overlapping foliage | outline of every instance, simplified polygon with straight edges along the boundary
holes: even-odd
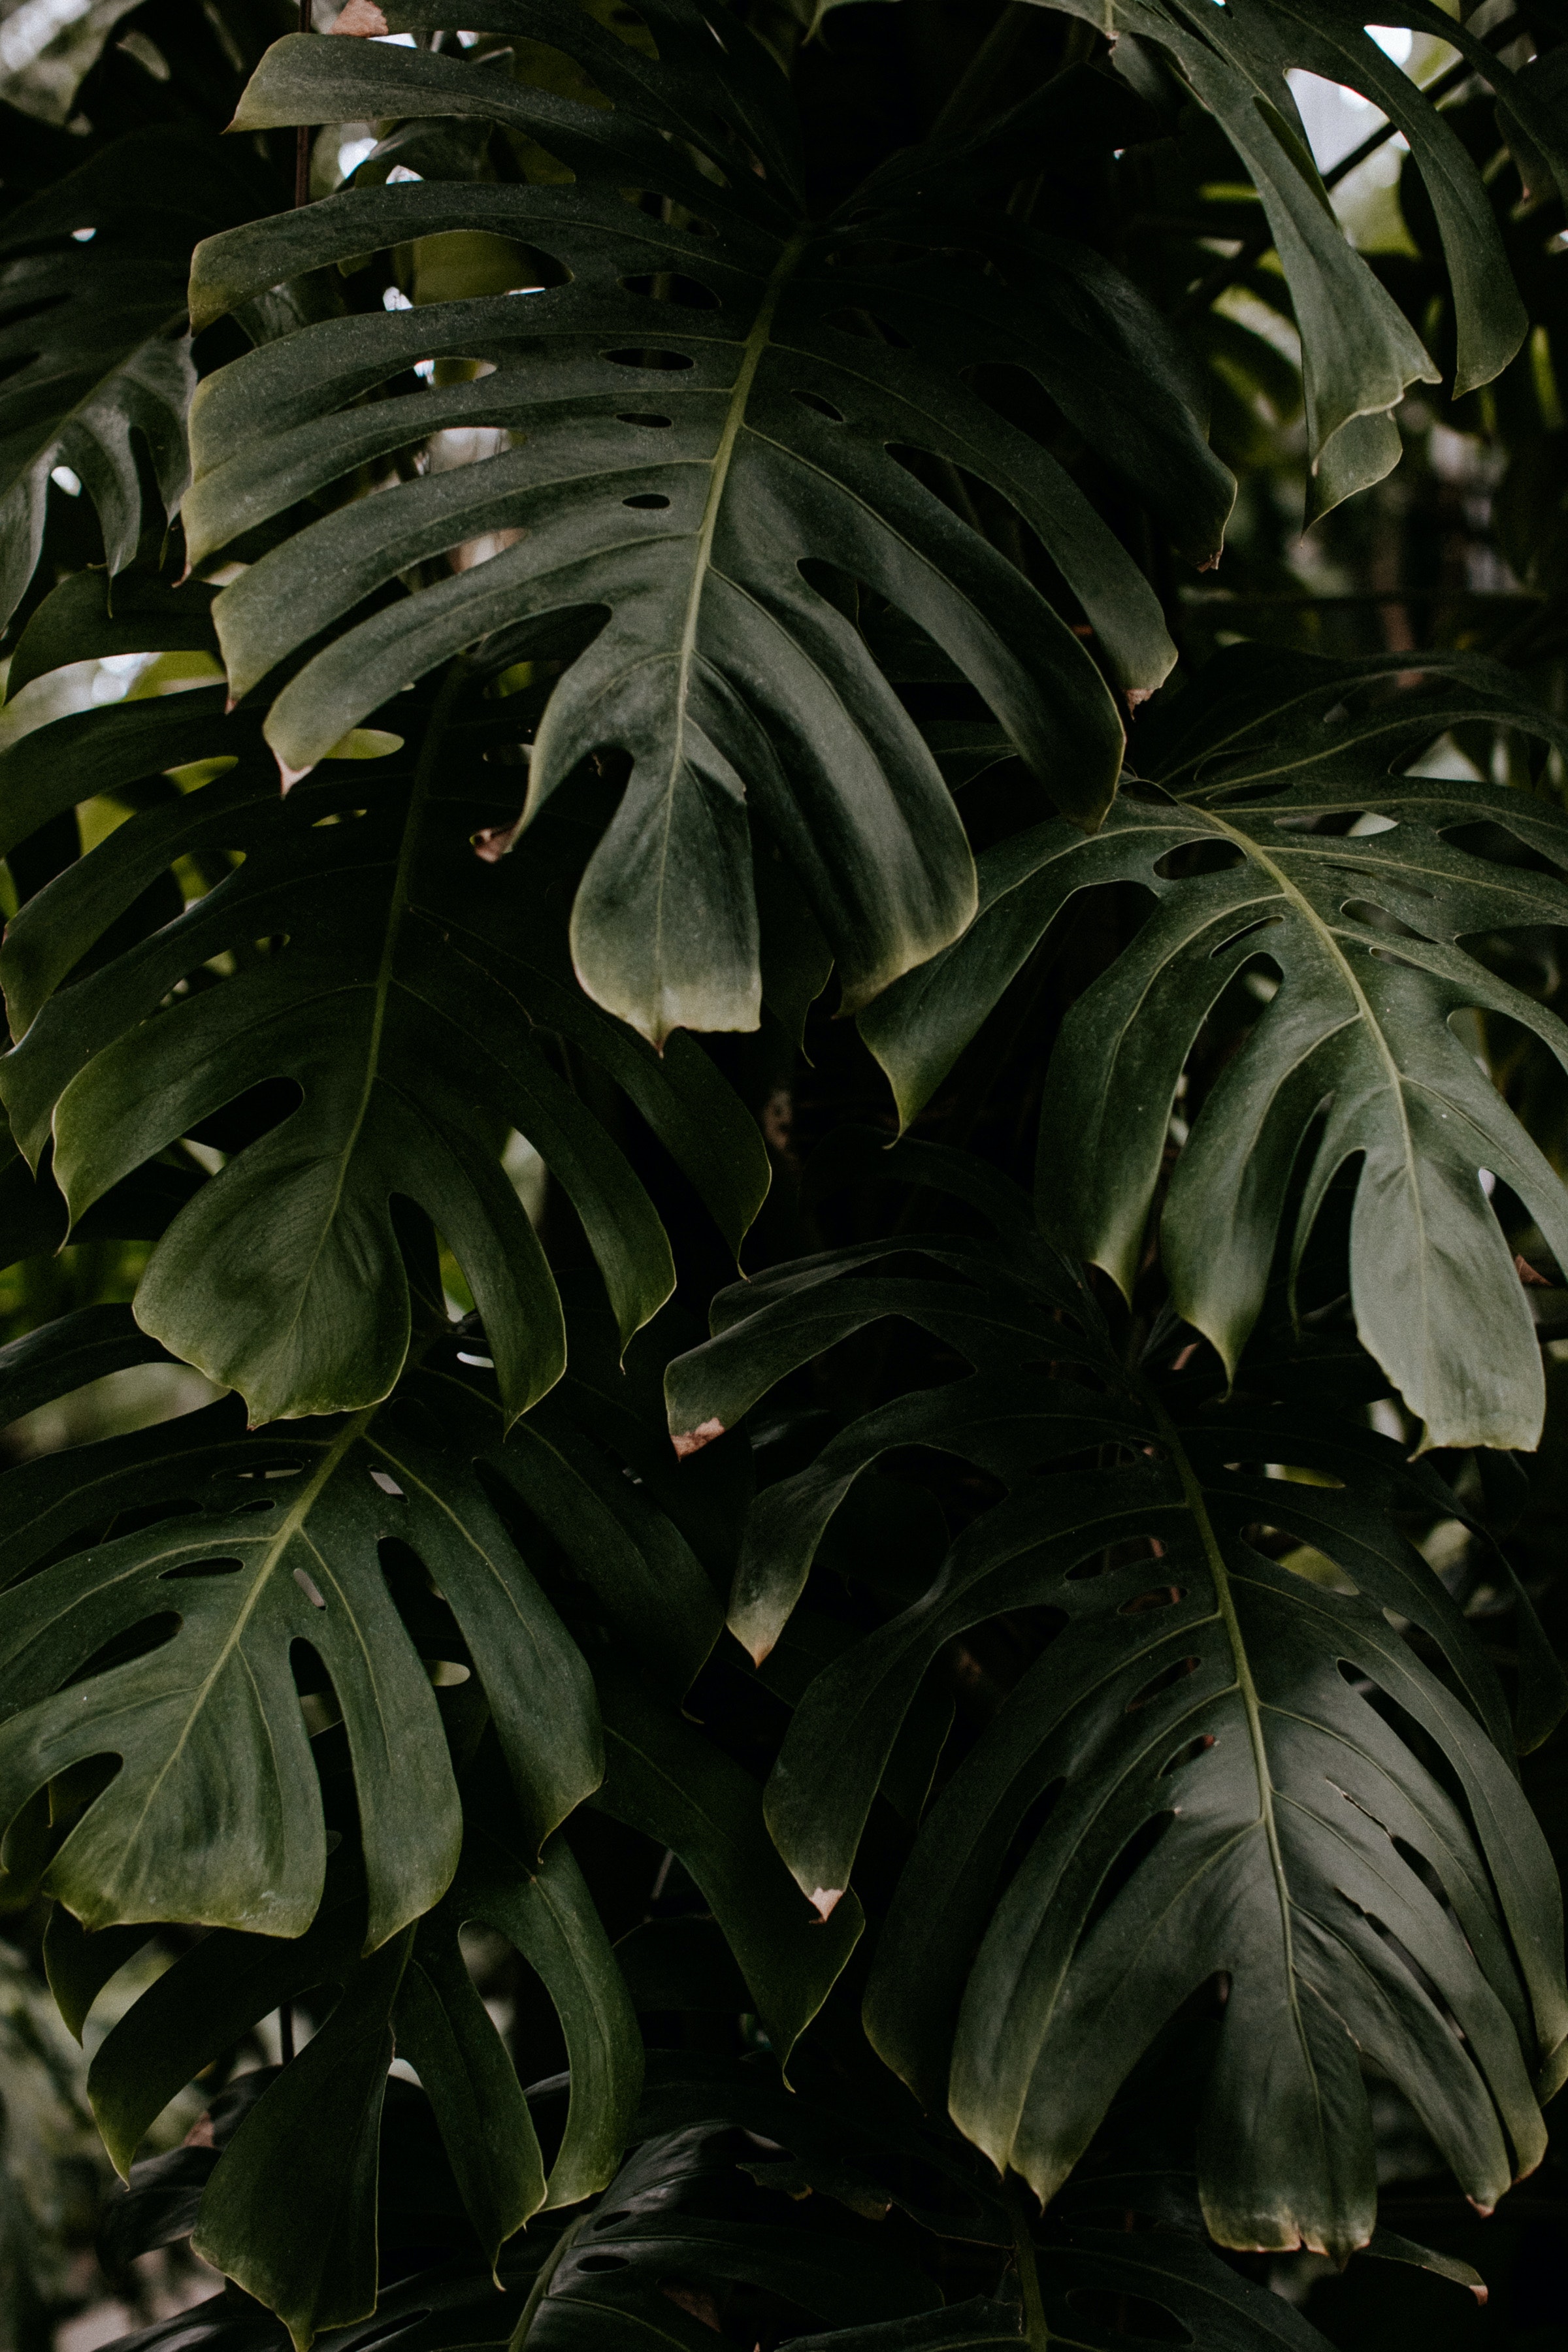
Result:
[[[1312,2352],[1295,2250],[1391,2262],[1484,2294],[1475,2272],[1379,2221],[1396,2130],[1483,2211],[1542,2161],[1568,2041],[1560,1891],[1518,1759],[1556,1749],[1549,1467],[1531,1507],[1508,1449],[1548,1442],[1568,1223],[1557,1100],[1563,759],[1549,523],[1513,488],[1531,673],[1465,645],[1334,656],[1240,642],[1200,667],[1185,579],[1258,542],[1254,468],[1300,404],[1305,515],[1342,523],[1399,459],[1410,386],[1437,383],[1552,476],[1563,28],[1516,16],[1275,0],[1027,0],[960,28],[890,131],[855,59],[914,56],[936,13],[776,0],[437,0],[302,33],[273,0],[147,1],[87,44],[70,128],[10,109],[0,282],[0,511],[11,700],[0,749],[8,1344],[0,1352],[0,1900],[37,1948],[123,2190],[100,2239],[109,2273],[187,2246],[234,2284],[143,2344],[777,2346],[837,2352],[1162,2338]],[[1357,251],[1302,131],[1300,72],[1358,89],[1402,137],[1409,254]],[[1387,17],[1458,60],[1424,93],[1389,54]],[[226,1395],[163,1419],[151,1398],[186,1366]]]

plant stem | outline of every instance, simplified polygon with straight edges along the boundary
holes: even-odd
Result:
[[[1052,2340],[1045,2313],[1039,2284],[1037,2253],[1026,2203],[1016,2175],[1009,2171],[1004,2175],[1004,2195],[1012,2221],[1015,2263],[1019,2283],[1025,2322],[1025,2339],[1034,2352],[1043,2352]]]
[[[521,2352],[540,2306],[545,2298],[556,2271],[589,2216],[584,2214],[564,2230],[549,2254],[545,2258],[535,2278],[519,2320],[506,2348],[506,2352]]]
[[[313,134],[311,127],[301,125],[297,130],[296,147],[294,207],[299,208],[309,204],[312,142]],[[299,30],[301,35],[312,32],[312,0],[299,0]]]

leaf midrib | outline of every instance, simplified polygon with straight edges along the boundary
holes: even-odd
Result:
[[[654,969],[662,970],[665,887],[674,813],[676,779],[683,763],[687,710],[701,605],[711,562],[711,552],[728,478],[755,377],[772,338],[773,320],[784,289],[812,236],[809,225],[798,228],[786,243],[766,283],[759,309],[745,342],[710,470],[709,487],[696,543],[679,649],[675,721],[665,795],[661,839],[658,853]]]
[[[156,1798],[182,1756],[215,1685],[235,1654],[283,1555],[303,1527],[319,1496],[379,1409],[378,1403],[366,1407],[353,1417],[328,1447],[319,1465],[286,1515],[258,1562],[247,1593],[202,1682],[198,1685],[186,1709],[184,1725],[167,1757],[148,1784],[142,1805],[125,1843],[128,1849],[140,1838]]]
[[[1147,1391],[1150,1407],[1178,1476],[1209,1568],[1219,1615],[1231,1649],[1237,1688],[1246,1717],[1258,1795],[1259,1819],[1265,1832],[1279,1911],[1290,2020],[1317,2109],[1321,2139],[1327,2146],[1329,2136],[1318,2090],[1318,2074],[1299,2003],[1293,1947],[1292,1898],[1282,1852],[1262,1717],[1263,1711],[1236,1606],[1230,1577],[1200,1481],[1172,1419],[1156,1395]]]
[[[467,677],[460,660],[447,677],[432,710],[410,794],[384,927],[361,1090],[350,1130],[340,1150],[331,1204],[320,1224],[317,1238],[301,1278],[296,1284],[293,1307],[286,1325],[272,1342],[274,1353],[298,1328],[321,1256],[339,1214],[350,1167],[380,1076],[379,1059],[403,919],[409,908],[414,853],[420,831],[419,820],[448,712]]]

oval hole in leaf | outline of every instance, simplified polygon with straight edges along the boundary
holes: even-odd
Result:
[[[1175,1605],[1185,1597],[1184,1589],[1172,1585],[1152,1590],[1121,1604],[1117,1613],[1130,1616]]]
[[[1243,942],[1254,939],[1256,934],[1275,928],[1279,919],[1276,917],[1269,917],[1247,925],[1242,929],[1217,943],[1210,951],[1211,961],[1233,953]]]
[[[670,502],[668,497],[658,493],[643,493],[629,497],[623,501],[624,506],[630,509],[651,510],[661,510],[669,508]]]
[[[846,419],[843,412],[822,395],[809,391],[795,390],[792,395],[799,404],[832,422],[844,423]]]
[[[163,1611],[144,1619],[133,1625],[121,1630],[90,1656],[61,1686],[69,1689],[119,1666],[143,1657],[167,1644],[179,1631],[183,1621],[175,1611]]]
[[[1185,880],[1202,875],[1234,869],[1244,862],[1244,853],[1237,845],[1220,840],[1198,840],[1182,844],[1167,852],[1156,861],[1152,870],[1161,878],[1168,880]]]
[[[1125,1711],[1130,1713],[1141,1710],[1164,1691],[1196,1671],[1200,1662],[1194,1655],[1176,1661],[1152,1678],[1128,1702]]]
[[[178,1565],[163,1572],[160,1581],[205,1580],[237,1573],[241,1564],[237,1559],[216,1558],[204,1560]],[[247,1507],[250,1510],[271,1510],[272,1505],[268,1501],[259,1501]]]
[[[666,299],[679,307],[705,310],[717,310],[722,307],[720,298],[700,281],[679,273],[660,273],[658,277],[644,275],[624,278],[619,281],[623,289],[635,295]]]
[[[1070,2291],[1066,2301],[1093,2329],[1144,2341],[1189,2344],[1196,2340],[1189,2331],[1180,2326],[1167,2310],[1149,2299],[1105,2287]]]
[[[1079,1941],[1080,1945],[1172,1828],[1177,1816],[1173,1809],[1151,1815],[1127,1841],[1108,1871],[1086,1917]]]
[[[610,362],[626,367],[642,370],[690,370],[695,363],[692,358],[686,354],[662,350],[642,349],[624,349],[603,352],[602,356]]]
[[[672,426],[673,420],[668,416],[653,412],[626,412],[617,414],[616,421],[641,427],[652,429],[667,429]]]
[[[1195,1760],[1215,1745],[1215,1735],[1205,1733],[1198,1736],[1180,1748],[1162,1768],[1160,1777],[1166,1777]]]
[[[617,2272],[628,2267],[628,2256],[605,2252],[597,2252],[581,2256],[576,2266],[582,2273],[601,2273]]]

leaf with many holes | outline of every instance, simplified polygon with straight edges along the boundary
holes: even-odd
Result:
[[[674,1281],[668,1246],[652,1203],[616,1143],[563,1075],[543,1037],[552,1032],[613,1078],[695,1183],[735,1247],[767,1188],[766,1153],[745,1110],[690,1040],[660,1057],[583,999],[568,970],[550,856],[489,866],[470,854],[468,836],[496,813],[485,704],[455,676],[440,695],[400,698],[391,715],[409,741],[374,762],[331,761],[282,804],[252,719],[224,715],[217,688],[91,710],[38,728],[0,755],[0,840],[8,847],[96,792],[138,812],[28,901],[8,928],[0,967],[18,1045],[0,1077],[15,1133],[35,1166],[53,1137],[53,1171],[77,1220],[164,1148],[258,1087],[279,1097],[175,1219],[153,1253],[136,1297],[137,1318],[177,1354],[244,1393],[254,1420],[363,1407],[389,1392],[408,1351],[411,1309],[393,1222],[395,1197],[418,1202],[451,1246],[480,1305],[507,1412],[515,1416],[560,1376],[564,1337],[555,1285],[500,1154],[510,1128],[525,1134],[574,1202],[601,1267],[624,1340],[658,1307]],[[145,937],[118,929],[175,865],[210,887]],[[185,793],[160,772],[217,759],[230,771]]]
[[[195,379],[186,332],[186,279],[193,244],[255,209],[231,159],[211,140],[160,128],[131,133],[8,213],[0,229],[0,624],[9,617],[29,585],[42,546],[50,476],[68,468],[96,509],[110,572],[118,572],[132,560],[143,531],[174,511],[189,479],[184,422]],[[138,453],[150,462],[161,503],[150,515],[145,510]]]
[[[480,27],[546,37],[584,65],[614,105],[595,109],[452,58],[367,44],[285,40],[268,53],[240,105],[240,127],[351,117],[482,116],[537,139],[577,174],[570,187],[437,183],[348,190],[299,213],[208,241],[195,257],[192,300],[202,321],[300,271],[416,239],[479,229],[550,257],[566,284],[324,322],[273,342],[207,380],[194,415],[195,480],[184,517],[198,555],[436,431],[480,425],[512,437],[495,457],[353,499],[285,540],[221,595],[215,614],[236,691],[268,688],[267,734],[287,772],[307,768],[384,697],[475,640],[533,614],[583,611],[601,625],[554,689],[531,749],[525,821],[531,821],[590,752],[630,755],[626,793],[576,895],[572,950],[588,992],[658,1041],[674,1028],[752,1028],[760,1008],[752,825],[783,852],[831,947],[851,1007],[960,934],[975,905],[970,849],[936,763],[853,622],[801,567],[826,563],[913,617],[952,656],[1064,811],[1092,825],[1113,794],[1123,740],[1114,695],[1064,614],[925,481],[988,483],[1041,544],[1093,630],[1110,683],[1140,698],[1163,677],[1173,655],[1148,583],[1046,447],[967,386],[952,358],[1025,370],[1089,417],[1113,465],[1125,440],[1085,386],[1103,380],[1143,425],[1134,468],[1161,476],[1206,554],[1215,550],[1232,491],[1185,404],[1167,335],[1131,287],[1089,253],[978,213],[961,230],[993,258],[990,274],[933,251],[895,265],[886,248],[949,247],[954,230],[911,205],[804,218],[785,85],[729,16],[721,49],[697,0],[660,0],[642,15],[661,52],[654,61],[575,8],[486,0]],[[479,379],[364,403],[361,396],[428,359],[491,362]],[[411,593],[384,593],[395,575],[494,532],[514,542]],[[627,187],[658,192],[667,218],[626,203]]]
[[[673,1427],[721,1419],[832,1339],[895,1313],[970,1362],[972,1376],[911,1394],[851,1425],[815,1463],[760,1498],[737,1589],[737,1631],[760,1645],[793,1606],[822,1528],[852,1477],[892,1444],[951,1451],[1004,1483],[1005,1497],[965,1525],[925,1596],[819,1674],[798,1706],[766,1792],[768,1825],[799,1884],[826,1914],[841,1897],[885,1762],[931,1662],[971,1627],[1020,1608],[1048,1612],[1059,1629],[951,1777],[923,1825],[878,1946],[867,2000],[867,2026],[882,2056],[984,2149],[1049,2199],[1078,2160],[1132,2064],[1182,2003],[1221,1973],[1230,1987],[1198,2132],[1205,2216],[1223,2244],[1349,2252],[1371,2235],[1376,2195],[1362,2053],[1397,2084],[1476,2202],[1488,2208],[1543,2147],[1541,2107],[1568,2070],[1561,1899],[1544,1843],[1504,1754],[1510,1732],[1492,1671],[1450,1598],[1399,1530],[1396,1511],[1444,1493],[1390,1442],[1258,1393],[1172,1415],[1156,1387],[1123,1370],[1085,1284],[1029,1227],[1015,1198],[990,1243],[914,1235],[806,1263],[762,1296],[721,1294],[714,1340],[670,1367]],[[1328,1591],[1258,1548],[1260,1525],[1327,1556],[1343,1587]],[[951,1157],[906,1146],[903,1173],[942,1190]],[[1260,1471],[1297,1464],[1339,1483],[1308,1486]],[[1391,1626],[1391,1617],[1417,1629],[1442,1677]],[[881,1267],[893,1255],[917,1269],[894,1280]]]
[[[477,1675],[504,1752],[532,1850],[600,1780],[604,1757],[592,1682],[578,1648],[516,1549],[468,1465],[496,1406],[449,1337],[438,1339],[389,1406],[278,1435],[247,1434],[232,1402],[145,1432],[22,1465],[6,1475],[0,1604],[0,1814],[8,1822],[42,1784],[94,1758],[119,1761],[48,1863],[47,1887],[90,1926],[166,1917],[298,1937],[321,1901],[326,1846],[320,1784],[290,1660],[300,1644],[313,1656],[342,1724],[353,1769],[369,1888],[368,1946],[374,1948],[439,1899],[455,1868],[460,1832],[458,1800],[430,1663],[445,1659]],[[385,1547],[410,1549],[443,1598],[405,1596],[413,1633],[389,1591],[383,1562]],[[595,1526],[558,1507],[557,1538],[593,1552]],[[68,1325],[52,1393],[77,1383],[82,1367]],[[120,1511],[164,1513],[136,1531],[93,1540]],[[34,1363],[27,1395],[42,1392]]]
[[[1352,665],[1239,646],[1216,657],[1196,684],[1142,722],[1140,774],[1092,842],[1060,824],[1015,837],[983,861],[983,911],[965,940],[868,1010],[861,1024],[910,1119],[1077,892],[1134,882],[1155,902],[1144,927],[1069,1011],[1054,1053],[1043,1103],[1038,1180],[1042,1204],[1068,1241],[1131,1289],[1184,1068],[1220,997],[1260,971],[1267,1005],[1198,1108],[1161,1211],[1161,1244],[1176,1307],[1235,1364],[1259,1310],[1279,1227],[1303,1179],[1289,1244],[1298,1261],[1336,1171],[1361,1158],[1350,1246],[1352,1295],[1360,1335],[1437,1444],[1535,1445],[1545,1396],[1534,1328],[1480,1171],[1502,1178],[1530,1206],[1554,1253],[1568,1253],[1568,1202],[1558,1177],[1494,1088],[1453,1024],[1472,1006],[1521,1022],[1568,1066],[1568,1030],[1463,944],[1479,935],[1564,920],[1568,889],[1546,866],[1568,867],[1568,820],[1541,795],[1407,772],[1448,725],[1480,719],[1568,745],[1568,732],[1496,666],[1458,656],[1400,656]],[[1427,683],[1395,691],[1393,674],[1410,667]]]

